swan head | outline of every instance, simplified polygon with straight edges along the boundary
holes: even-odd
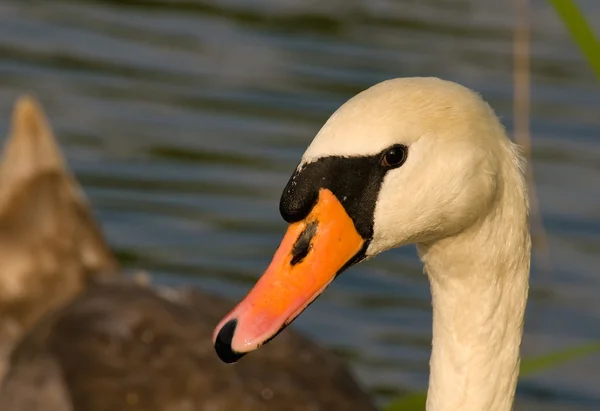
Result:
[[[313,140],[284,190],[280,202],[280,212],[290,226],[268,269],[248,295],[217,327],[214,334],[215,347],[222,360],[232,362],[271,339],[305,309],[337,275],[351,265],[389,249],[411,243],[430,244],[463,231],[491,212],[503,185],[504,168],[518,168],[514,149],[493,111],[476,93],[458,84],[434,78],[392,79],[376,85],[351,98],[332,115]]]

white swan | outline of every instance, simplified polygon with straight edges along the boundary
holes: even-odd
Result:
[[[217,327],[213,337],[217,352],[224,361],[232,362],[272,338],[316,298],[336,275],[350,265],[394,247],[415,243],[431,284],[433,311],[433,338],[427,411],[508,411],[512,408],[519,367],[519,353],[528,288],[530,249],[527,194],[521,168],[521,159],[492,110],[477,94],[457,84],[433,78],[387,80],[355,96],[332,115],[311,144],[283,193],[280,207],[283,217],[291,224],[269,268],[242,302]]]

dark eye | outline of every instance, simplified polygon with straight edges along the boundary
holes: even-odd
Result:
[[[381,161],[381,165],[386,168],[395,168],[400,166],[406,161],[407,157],[408,148],[403,145],[396,145],[385,152]]]

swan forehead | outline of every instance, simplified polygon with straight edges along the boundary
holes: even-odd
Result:
[[[403,78],[382,82],[356,95],[340,107],[328,120],[318,133],[304,154],[302,163],[312,162],[321,157],[334,156],[366,156],[375,154],[395,144],[404,144],[409,146],[424,136],[447,139],[457,138],[462,139],[476,129],[478,124],[485,124],[495,117],[487,104],[473,91],[455,83],[435,78]]]

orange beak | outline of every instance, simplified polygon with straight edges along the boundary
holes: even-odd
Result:
[[[342,205],[332,192],[321,188],[317,202],[308,216],[303,220],[290,225],[267,270],[248,294],[217,326],[213,335],[213,342],[218,355],[226,363],[235,362],[246,353],[256,349],[273,338],[323,292],[341,270],[346,267],[363,248],[365,241],[358,233],[353,222]]]

